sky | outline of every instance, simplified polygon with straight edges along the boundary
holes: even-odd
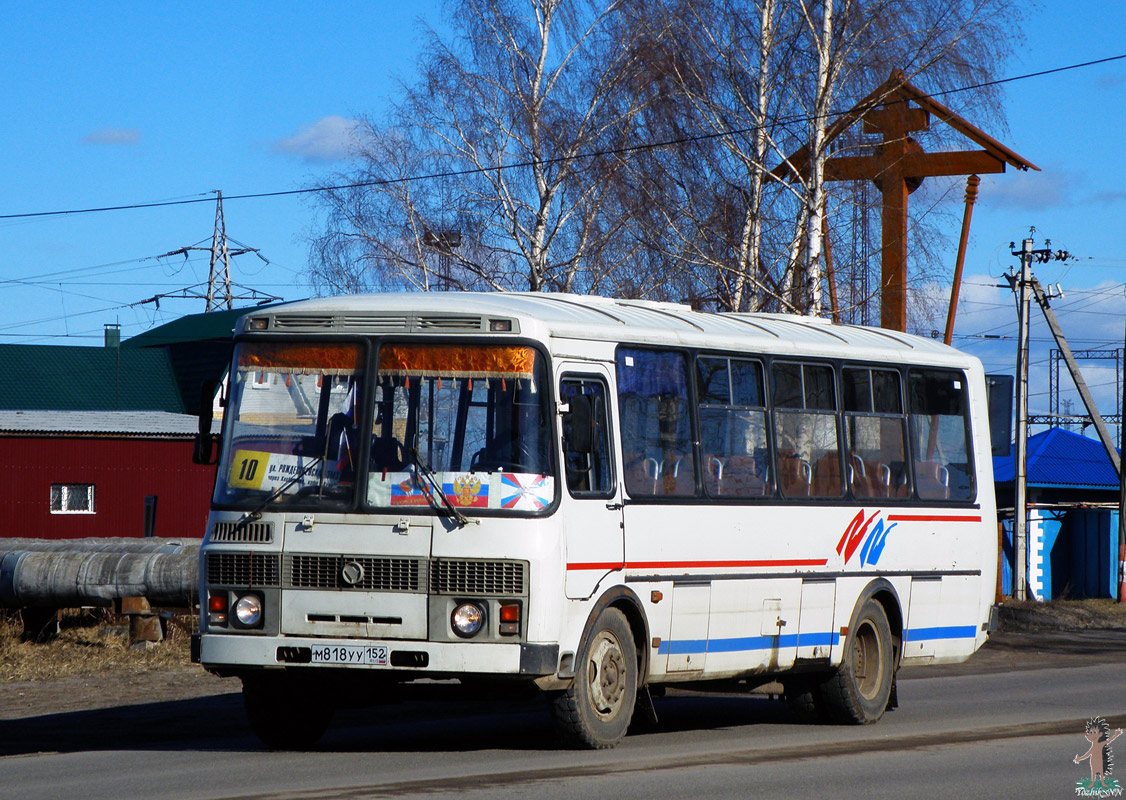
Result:
[[[199,296],[142,302],[158,294],[201,293],[208,274],[208,253],[158,258],[184,246],[209,247],[215,217],[214,190],[234,195],[298,190],[348,167],[348,133],[356,116],[379,116],[401,79],[410,80],[426,24],[443,31],[441,0],[299,3],[28,3],[0,0],[0,29],[4,30],[0,100],[6,113],[0,133],[0,343],[100,345],[105,324],[120,324],[123,339],[205,307]],[[1014,372],[1016,316],[1012,292],[998,287],[1002,273],[1019,265],[1009,247],[1032,235],[1038,248],[1067,249],[1076,259],[1034,267],[1043,284],[1060,284],[1065,296],[1052,302],[1074,350],[1122,347],[1126,319],[1126,187],[1123,183],[1123,132],[1126,128],[1126,59],[1006,83],[1004,106],[1010,129],[989,132],[1041,170],[982,177],[967,256],[954,345],[981,357],[988,371]],[[304,276],[318,209],[306,194],[225,202],[226,231],[234,246],[257,248],[269,264],[249,253],[232,260],[232,280],[239,286],[294,301],[314,293]],[[1047,1],[1031,11],[1018,32],[1025,38],[1004,72],[1010,78],[1126,54],[1126,6],[1117,0]],[[1050,333],[1038,315],[1033,315],[1032,411],[1046,414]],[[1104,414],[1116,411],[1113,362],[1087,362],[1083,368]],[[3,219],[12,215],[169,201],[205,201],[157,208]],[[955,206],[950,218],[951,269],[962,211]]]

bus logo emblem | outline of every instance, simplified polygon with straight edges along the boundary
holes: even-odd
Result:
[[[364,569],[362,565],[355,561],[348,561],[341,566],[340,576],[343,583],[348,586],[354,587],[360,584],[364,577]]]
[[[887,536],[899,523],[887,523],[881,515],[882,511],[878,509],[868,517],[862,508],[847,526],[836,547],[837,554],[842,555],[846,565],[860,547],[860,566],[875,565],[882,554]],[[875,526],[871,525],[875,519]]]

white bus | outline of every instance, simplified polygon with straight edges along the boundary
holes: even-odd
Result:
[[[620,742],[636,712],[652,715],[651,688],[714,681],[749,689],[780,680],[791,703],[840,722],[871,723],[895,702],[895,673],[901,665],[963,661],[985,642],[994,620],[997,538],[984,377],[978,360],[921,337],[794,316],[700,313],[681,305],[569,295],[432,293],[345,297],[305,301],[251,312],[240,320],[222,402],[223,426],[216,486],[200,562],[201,631],[194,655],[209,671],[242,677],[245,708],[255,733],[272,748],[306,746],[323,735],[337,706],[398,697],[408,684],[458,683],[470,695],[532,687],[551,693],[556,727],[571,746],[605,748]],[[211,437],[201,435],[197,458],[210,458]]]

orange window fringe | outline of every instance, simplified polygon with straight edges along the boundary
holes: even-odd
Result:
[[[406,376],[427,376],[459,378],[532,378],[536,354],[534,348],[517,346],[507,347],[435,345],[386,345],[380,350],[379,371],[383,374]]]
[[[353,374],[361,371],[363,360],[363,348],[357,344],[310,345],[306,343],[298,344],[278,342],[262,342],[252,345],[246,344],[239,347],[238,366],[239,371],[251,371],[255,370],[304,374]]]

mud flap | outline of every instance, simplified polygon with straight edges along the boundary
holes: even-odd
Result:
[[[638,691],[634,714],[634,719],[650,726],[656,726],[659,721],[648,685],[641,687]]]

